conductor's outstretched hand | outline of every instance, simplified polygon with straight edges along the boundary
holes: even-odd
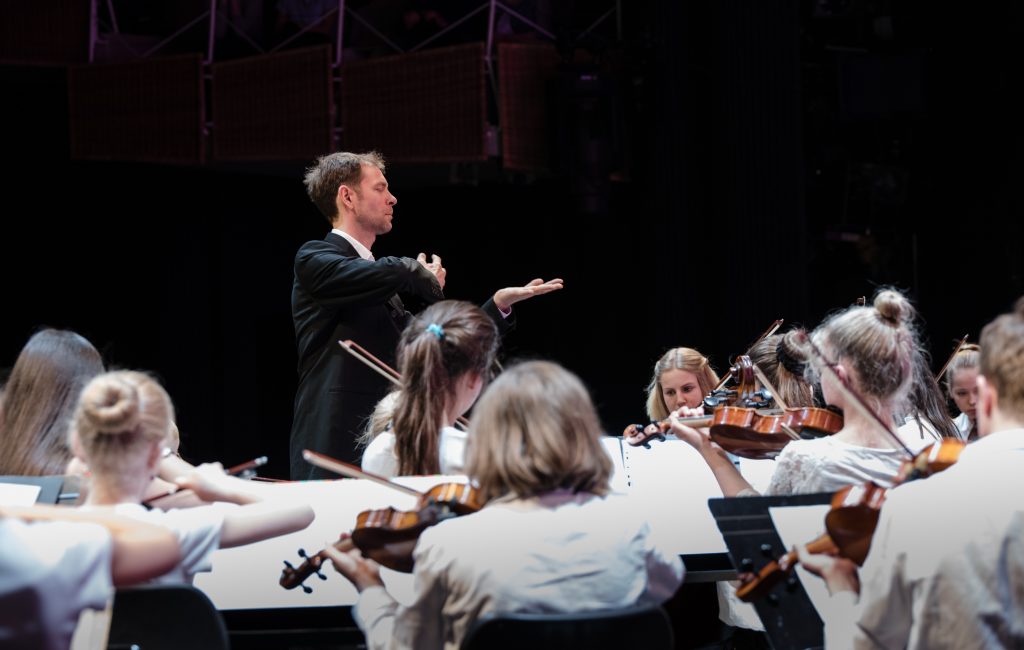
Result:
[[[521,287],[509,287],[497,290],[494,295],[493,299],[496,306],[503,312],[508,312],[514,304],[533,297],[546,294],[563,288],[563,280],[559,278],[546,281],[538,278]]]

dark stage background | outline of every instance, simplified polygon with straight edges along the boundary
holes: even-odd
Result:
[[[622,40],[580,39],[573,55],[608,80],[596,93],[555,86],[535,100],[550,106],[552,172],[509,172],[499,158],[458,164],[394,164],[387,175],[398,198],[394,232],[377,240],[375,255],[438,252],[448,268],[447,296],[481,302],[497,288],[560,275],[566,290],[516,306],[520,326],[505,341],[504,358],[551,358],[578,373],[590,387],[609,433],[643,419],[644,391],[653,362],[669,347],[686,344],[706,352],[720,371],[776,318],[813,327],[825,315],[886,284],[906,289],[922,313],[924,333],[938,367],[963,333],[976,340],[981,327],[1024,292],[1021,251],[1021,10],[1016,2],[994,3],[983,10],[964,3],[756,0],[622,2]],[[327,226],[303,193],[301,174],[308,161],[189,165],[71,159],[69,145],[67,67],[10,61],[0,68],[5,208],[0,254],[6,294],[0,328],[0,366],[9,368],[26,339],[41,325],[74,329],[95,342],[110,366],[151,370],[163,380],[175,402],[186,458],[234,463],[265,453],[272,459],[266,475],[285,477],[296,362],[289,304],[294,252],[303,241],[324,236]],[[587,14],[587,3],[566,2],[561,10]]]

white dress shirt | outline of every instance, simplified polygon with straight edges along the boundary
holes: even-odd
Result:
[[[374,261],[375,259],[371,251],[349,234],[339,229],[336,228],[331,230],[331,232],[340,236],[347,240],[355,249],[357,253],[363,260]]]
[[[849,615],[826,620],[826,648],[896,648],[923,649],[1024,648],[1024,428],[988,434],[963,450],[957,463],[940,474],[900,486],[888,493],[868,556],[860,573],[861,592],[858,604],[852,592],[841,592],[832,599],[849,601],[849,607],[838,609]]]
[[[473,621],[490,612],[580,612],[662,602],[674,593],[684,577],[680,557],[657,548],[650,537],[648,525],[623,494],[604,497],[558,490],[538,498],[524,500],[502,499],[491,503],[477,513],[443,522],[423,532],[415,549],[414,600],[409,606],[400,606],[381,586],[362,591],[353,612],[371,650],[386,649],[457,650]]]

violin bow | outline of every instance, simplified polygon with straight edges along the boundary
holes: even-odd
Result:
[[[303,451],[303,458],[312,465],[351,478],[366,479],[397,490],[406,494],[420,498],[424,496],[421,492],[397,483],[383,476],[365,471],[353,465],[307,449]]]
[[[382,376],[396,386],[401,386],[401,378],[400,374],[367,350],[351,340],[339,341],[339,345],[357,359]]]
[[[358,344],[351,340],[339,341],[339,345],[353,356],[396,386],[401,387],[401,375],[387,364]],[[468,430],[469,423],[466,418],[459,416],[456,420],[456,424],[460,425],[463,430]]]
[[[778,407],[784,410],[789,408],[783,399],[779,394],[778,391],[769,379],[759,367],[755,363],[752,368],[755,375],[762,385],[770,391],[775,402]]]
[[[784,321],[783,319],[776,319],[761,336],[750,345],[744,353],[744,355],[748,355],[750,350],[767,337],[773,335],[783,325]],[[729,370],[725,375],[712,390],[712,392],[721,388],[732,377],[733,371],[731,366]]]
[[[936,376],[936,382],[940,381],[948,369],[955,357],[966,343],[969,335],[965,334],[953,351],[940,371]]]
[[[811,350],[821,364],[835,381],[840,390],[863,415],[873,420],[894,440],[910,459],[914,459],[915,455],[897,435],[890,425],[865,402],[863,398],[848,384],[847,380],[840,376],[807,332],[803,332],[800,337],[809,344]]]

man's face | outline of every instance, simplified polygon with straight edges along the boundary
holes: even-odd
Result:
[[[388,182],[380,169],[374,166],[363,164],[362,173],[357,191],[353,193],[354,219],[358,227],[377,235],[383,235],[392,229],[393,208],[397,201],[396,197],[388,191]]]

